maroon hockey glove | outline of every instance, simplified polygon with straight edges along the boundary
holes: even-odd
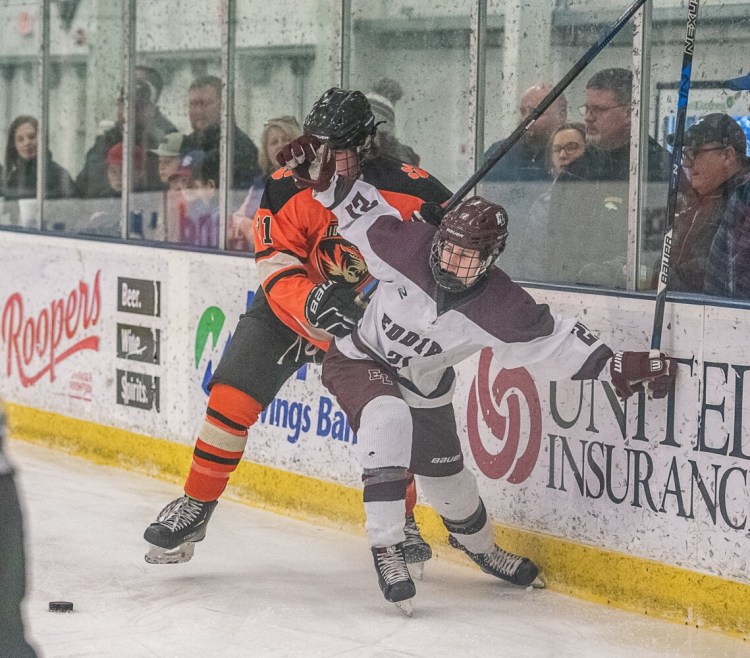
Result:
[[[626,351],[615,354],[610,363],[610,371],[611,381],[618,397],[625,400],[642,388],[643,382],[648,383],[653,398],[664,398],[673,384],[676,376],[676,363],[663,354],[656,358],[650,358],[649,352],[636,352]]]
[[[336,172],[336,164],[334,155],[327,146],[314,136],[302,135],[285,146],[277,155],[279,165],[291,170],[296,184],[300,189],[309,188],[318,191],[326,190]]]
[[[305,306],[305,317],[311,326],[322,329],[338,337],[342,337],[351,333],[364,313],[366,307],[356,301],[358,294],[356,290],[343,284],[332,281],[326,281],[315,286],[308,295]]]

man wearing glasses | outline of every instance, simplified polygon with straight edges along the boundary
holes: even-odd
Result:
[[[704,290],[710,294],[728,297],[746,299],[750,298],[750,165],[748,161],[746,136],[738,124],[729,116],[722,114],[710,114],[691,127],[686,136],[686,148],[683,154],[683,165],[688,171],[693,189],[696,185],[708,188],[712,183],[717,185],[714,194],[719,196],[719,224],[709,250],[705,273]]]
[[[676,217],[669,274],[669,290],[702,293],[709,251],[731,196],[748,172],[745,135],[740,127],[730,116],[720,113],[706,115],[688,129],[685,135],[682,164],[690,186],[685,191],[685,205]],[[716,263],[723,265],[723,258],[718,258],[721,251],[717,246]],[[712,279],[722,268],[712,269]],[[671,135],[666,140],[671,143]]]
[[[590,78],[586,87],[585,102],[579,109],[586,126],[586,152],[570,164],[553,185],[550,207],[550,230],[547,238],[553,246],[554,261],[550,263],[550,280],[571,283],[581,283],[617,288],[625,287],[625,265],[627,246],[631,116],[632,72],[621,68],[611,68],[600,71]],[[657,218],[664,212],[659,208],[648,208],[657,203],[663,205],[669,173],[669,155],[653,138],[648,137],[648,181],[662,183],[657,187],[649,185],[647,191],[647,208],[643,233],[647,249],[651,248],[649,238],[653,239],[653,251],[657,251],[662,229]]]

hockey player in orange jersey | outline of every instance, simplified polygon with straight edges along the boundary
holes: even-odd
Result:
[[[231,342],[212,378],[205,419],[196,439],[192,464],[181,496],[165,507],[143,535],[151,545],[146,561],[159,564],[185,562],[193,556],[195,543],[204,539],[208,522],[230,477],[243,457],[250,429],[287,380],[305,363],[320,363],[333,337],[349,334],[364,311],[355,299],[371,278],[359,250],[338,235],[336,217],[313,199],[310,188],[299,188],[288,169],[280,169],[270,176],[254,223],[256,261],[261,285],[248,312],[240,318]],[[334,153],[338,174],[362,178],[376,187],[405,220],[410,218],[424,202],[442,203],[451,195],[447,189],[423,170],[378,153],[372,144],[377,128],[368,101],[362,92],[331,88],[315,104],[304,122],[305,134],[326,142]],[[422,564],[432,553],[420,535],[412,513],[416,497],[412,481],[405,525],[409,562]]]

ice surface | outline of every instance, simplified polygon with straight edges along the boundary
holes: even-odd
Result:
[[[17,466],[26,516],[30,584],[25,606],[28,635],[45,657],[186,658],[280,656],[434,657],[447,656],[578,657],[749,656],[750,645],[734,638],[592,604],[548,591],[529,591],[496,581],[471,567],[433,558],[417,586],[413,618],[409,619],[381,597],[365,537],[320,527],[223,500],[213,515],[206,540],[197,546],[193,561],[180,565],[147,565],[142,532],[166,503],[181,494],[179,487],[140,475],[97,465],[45,448],[15,441],[9,451]],[[49,600],[73,600],[76,612],[64,614],[47,612]]]

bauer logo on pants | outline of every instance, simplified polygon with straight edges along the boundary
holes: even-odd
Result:
[[[160,409],[160,378],[141,373],[136,373],[117,369],[117,404],[147,410],[153,409],[158,413]]]

